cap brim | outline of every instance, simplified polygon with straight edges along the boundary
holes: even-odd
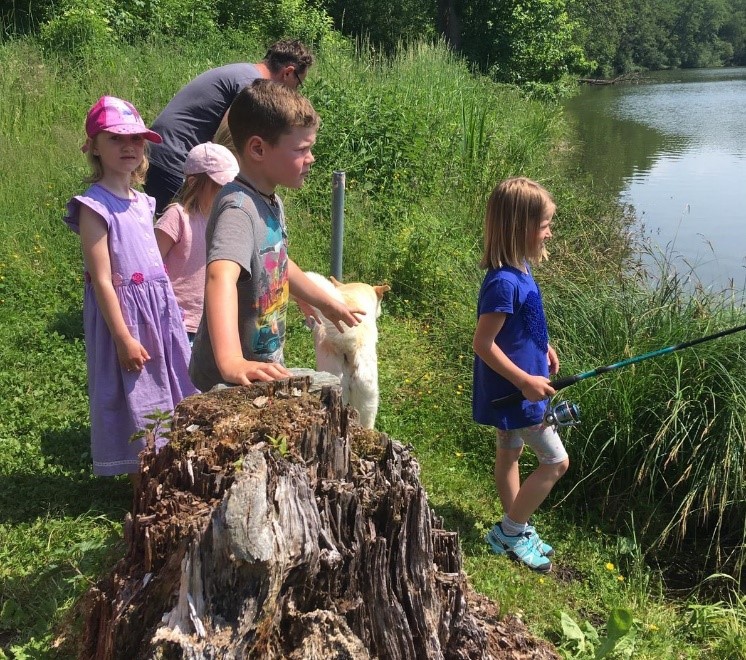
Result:
[[[130,125],[120,125],[118,126],[108,127],[99,132],[105,132],[103,131],[119,134],[141,134],[145,139],[157,144],[162,143],[163,139],[159,134],[151,130],[136,126]],[[85,154],[89,149],[89,145],[91,138],[89,138],[80,149]]]
[[[230,182],[234,180],[236,175],[238,174],[238,171],[222,171],[220,172],[214,172],[208,173],[208,176],[219,185],[223,186]]]
[[[123,125],[113,126],[102,129],[108,132],[119,134],[125,134],[129,135],[140,134],[146,139],[157,144],[163,143],[162,137],[157,133],[151,130],[131,124],[125,124]]]

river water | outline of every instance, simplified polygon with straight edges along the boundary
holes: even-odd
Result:
[[[578,95],[566,103],[566,113],[575,126],[581,142],[578,154],[581,167],[592,174],[597,185],[609,187],[620,201],[633,207],[641,229],[654,245],[654,252],[673,262],[678,272],[712,290],[734,288],[738,291],[746,290],[746,68],[654,72],[646,75],[643,83],[585,86]]]

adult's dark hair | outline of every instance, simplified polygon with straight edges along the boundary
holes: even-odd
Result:
[[[264,79],[258,79],[240,91],[231,105],[228,114],[228,125],[237,151],[240,155],[251,136],[258,136],[272,144],[276,144],[282,135],[290,132],[294,127],[318,127],[320,119],[309,100],[298,92],[280,83]]]
[[[314,57],[310,50],[301,42],[297,40],[281,40],[271,45],[263,59],[271,73],[277,73],[283,68],[290,65],[295,66],[297,75],[303,74],[307,69],[311,67],[314,61]]]

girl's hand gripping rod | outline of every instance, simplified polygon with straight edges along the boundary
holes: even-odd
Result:
[[[583,380],[636,363],[652,358],[664,355],[731,334],[746,330],[746,324],[710,335],[639,355],[605,366],[595,368],[595,369],[552,381],[551,386],[558,391]],[[520,402],[525,398],[520,391],[507,396],[496,399],[491,402],[492,407],[497,408]]]

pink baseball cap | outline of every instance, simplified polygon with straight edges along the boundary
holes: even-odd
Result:
[[[239,165],[233,153],[227,147],[211,142],[206,142],[193,147],[188,154],[184,167],[184,172],[186,176],[204,173],[221,186],[225,185],[234,179],[239,171]]]
[[[161,143],[162,139],[159,134],[147,128],[140,115],[132,104],[116,97],[110,96],[103,96],[94,104],[87,114],[85,128],[88,138],[92,139],[102,131],[107,131],[112,133],[129,135],[142,134],[146,140],[156,143]],[[82,148],[85,153],[88,149],[87,142]]]

